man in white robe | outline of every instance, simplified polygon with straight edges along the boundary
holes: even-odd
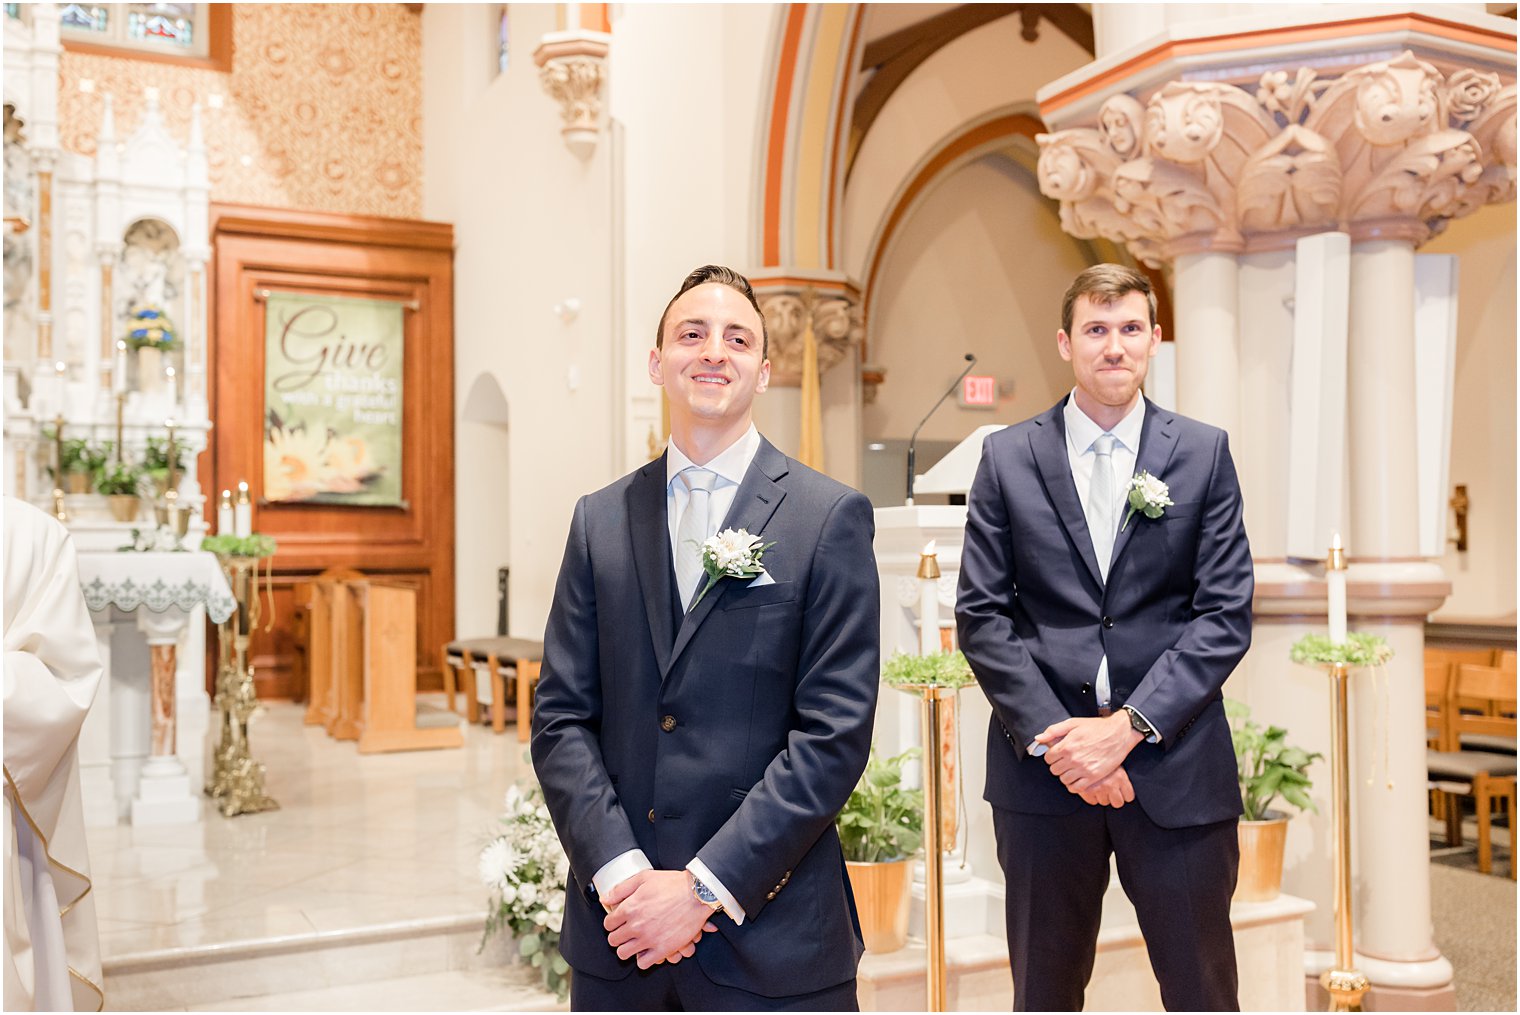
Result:
[[[4,812],[6,832],[4,912],[5,1010],[98,1011],[104,1008],[99,942],[84,831],[77,739],[102,675],[95,634],[81,588],[75,550],[66,530],[54,518],[19,500],[5,496],[3,513],[4,631]]]

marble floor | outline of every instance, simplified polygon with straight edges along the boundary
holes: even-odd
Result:
[[[476,956],[488,896],[476,876],[476,853],[491,832],[507,787],[529,770],[525,749],[512,732],[494,736],[488,727],[469,728],[463,749],[358,757],[354,744],[334,741],[318,727],[302,725],[304,707],[275,701],[255,721],[249,734],[255,756],[267,766],[266,791],[282,805],[278,811],[224,818],[207,803],[200,825],[91,828],[89,838],[109,1007],[118,1009],[239,1007],[239,1001],[277,992],[341,990],[398,976],[465,974],[504,994],[494,1006],[472,983],[459,999],[461,1008],[553,1004],[501,947]],[[436,991],[423,1002],[396,998],[398,1009],[451,1007]],[[223,968],[220,959],[262,955],[260,964]],[[317,995],[306,1008],[348,1008],[348,1004],[319,1004]],[[377,1007],[354,995],[355,1007]],[[331,962],[313,960],[330,950]]]

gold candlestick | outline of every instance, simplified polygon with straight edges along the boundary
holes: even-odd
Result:
[[[943,907],[943,860],[944,846],[940,760],[942,756],[942,703],[953,705],[958,691],[954,688],[930,684],[904,684],[897,689],[919,697],[923,745],[922,778],[924,798],[925,926],[926,954],[926,1011],[943,1012],[947,1010],[946,968]]]
[[[124,461],[124,408],[126,400],[126,392],[121,392],[116,395],[116,434],[115,447],[117,464],[121,465]]]
[[[55,454],[54,487],[52,492],[53,506],[53,513],[59,522],[66,523],[68,518],[64,503],[62,459],[63,453],[63,437],[64,417],[60,412],[54,419],[55,428],[54,447]]]
[[[215,703],[220,712],[220,742],[214,757],[213,776],[205,791],[219,802],[219,808],[224,817],[279,809],[279,804],[264,792],[265,766],[252,758],[247,735],[248,721],[259,705],[247,656],[252,629],[258,620],[257,557],[217,555],[235,597],[238,607],[219,627],[219,665]]]
[[[1368,979],[1355,968],[1352,907],[1349,756],[1348,743],[1348,666],[1344,663],[1332,663],[1327,666],[1331,679],[1332,731],[1331,757],[1334,860],[1334,917],[1336,936],[1334,967],[1322,974],[1320,982],[1330,996],[1329,1012],[1362,1011],[1362,999],[1370,987]],[[1327,556],[1327,577],[1331,582],[1331,598],[1336,600],[1335,583],[1339,580],[1339,600],[1330,605],[1332,640],[1338,635],[1344,641],[1345,609],[1344,574],[1346,567],[1345,554],[1337,537]]]

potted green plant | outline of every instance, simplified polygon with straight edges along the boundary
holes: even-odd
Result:
[[[69,494],[91,493],[95,464],[104,462],[105,454],[93,446],[89,440],[84,438],[64,438],[59,449],[61,476],[55,474],[50,467],[49,472],[55,482]]]
[[[903,764],[919,756],[919,750],[914,748],[882,761],[872,752],[863,776],[837,818],[836,822],[867,950],[885,952],[902,948],[906,941],[909,910],[912,861],[922,842],[923,791],[905,788],[902,783]]]
[[[166,438],[149,437],[146,441],[142,469],[153,485],[155,497],[162,497],[167,490],[170,472],[168,452],[168,442]],[[178,442],[175,446],[175,456],[174,470],[177,475],[183,475],[185,470],[185,445]]]
[[[1276,726],[1263,727],[1251,720],[1248,705],[1226,698],[1225,707],[1231,730],[1244,812],[1239,827],[1241,862],[1234,899],[1251,902],[1272,900],[1280,894],[1284,850],[1289,813],[1271,808],[1277,800],[1300,810],[1318,811],[1308,792],[1313,786],[1306,770],[1323,755],[1287,744],[1287,730]]]
[[[106,496],[113,516],[117,521],[130,522],[135,520],[139,507],[139,486],[142,476],[140,467],[121,462],[108,467],[103,466],[96,474],[96,491]]]

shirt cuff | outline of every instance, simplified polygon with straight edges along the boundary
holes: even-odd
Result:
[[[641,871],[652,869],[652,865],[641,849],[633,849],[617,856],[605,864],[593,875],[592,883],[605,909],[609,907],[605,900],[621,882]]]
[[[699,880],[708,887],[723,905],[723,911],[738,925],[742,925],[747,915],[734,897],[713,874],[699,858],[693,858],[686,868]]]
[[[1036,740],[1031,740],[1026,748],[1026,752],[1029,756],[1040,757],[1044,755],[1049,749],[1049,745],[1039,742]]]

